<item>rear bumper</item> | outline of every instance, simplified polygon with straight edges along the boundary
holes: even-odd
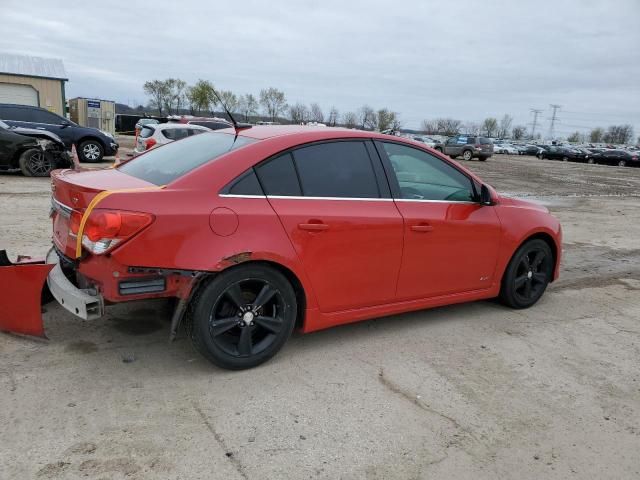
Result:
[[[54,265],[47,278],[47,283],[51,293],[61,306],[74,315],[85,320],[96,320],[104,315],[104,298],[96,292],[90,289],[80,289],[74,285],[65,275],[60,266],[60,259],[56,251],[52,248],[48,253],[46,257],[46,263]]]

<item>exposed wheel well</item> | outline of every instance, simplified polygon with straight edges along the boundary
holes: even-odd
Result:
[[[225,269],[217,274],[228,271],[232,269],[238,268],[243,266],[261,264],[272,268],[278,271],[285,276],[292,286],[296,295],[297,307],[296,329],[301,329],[304,325],[306,306],[306,295],[303,287],[297,276],[288,268],[278,263],[264,260],[251,261],[243,262]],[[212,277],[216,275],[215,273]]]

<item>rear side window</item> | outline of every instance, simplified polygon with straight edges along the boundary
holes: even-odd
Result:
[[[192,122],[188,122],[191,124],[201,126],[208,128],[212,130],[224,129],[225,128],[230,128],[230,125],[225,123],[220,122],[198,121],[194,121]]]
[[[20,108],[12,107],[0,107],[0,119],[7,120],[18,121],[22,121],[33,122],[32,115],[30,115],[31,109]]]
[[[300,148],[293,152],[295,164],[300,180],[303,195],[313,197],[324,197],[379,198],[380,194],[370,157],[364,143],[357,141],[343,141],[318,144]]]
[[[184,128],[168,128],[162,130],[162,134],[168,139],[173,140],[177,140],[188,137],[190,129]]]
[[[291,154],[286,153],[268,161],[260,165],[256,168],[259,180],[267,195],[284,196],[301,196],[301,191]]]
[[[145,126],[146,127],[143,127],[140,133],[140,137],[144,138],[148,138],[152,136],[155,130],[153,128]]]
[[[484,145],[492,143],[490,139],[484,137],[480,137],[479,142],[479,143]]]
[[[251,169],[244,174],[233,183],[226,193],[234,195],[238,195],[263,196],[264,194],[253,169]]]
[[[194,135],[180,142],[172,142],[159,148],[155,148],[129,161],[117,168],[122,172],[157,185],[163,185],[168,184],[192,170],[229,152],[256,141],[250,138],[221,133],[210,132],[203,135]]]

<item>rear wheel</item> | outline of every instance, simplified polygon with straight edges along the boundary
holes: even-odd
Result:
[[[37,148],[33,148],[27,150],[21,154],[19,161],[20,168],[24,176],[32,177],[43,177],[48,176],[55,167],[50,155],[48,155],[42,150]]]
[[[565,157],[562,158],[563,163],[564,162],[568,162],[569,160],[569,158],[565,156]]]
[[[485,161],[490,157],[483,156],[481,156],[477,159],[479,159],[479,161]]]
[[[537,302],[543,294],[552,277],[554,265],[553,255],[549,246],[544,240],[535,239],[527,242],[519,248],[513,256],[504,274],[500,296],[501,301],[505,304],[516,309],[528,308]]]
[[[589,164],[594,164],[596,163],[595,160],[596,159],[590,158],[587,160],[588,165]]]
[[[295,293],[290,283],[281,273],[271,268],[259,265],[251,266],[247,265],[234,268],[217,276],[198,294],[193,307],[193,323],[191,333],[191,339],[195,348],[210,361],[220,367],[235,370],[254,367],[268,360],[280,350],[293,331],[297,314],[297,306]]]
[[[465,150],[463,153],[463,159],[467,161],[469,161],[472,159],[473,155],[471,151],[469,150]]]
[[[618,166],[623,167],[627,165],[627,162],[625,160],[621,160],[618,162]]]
[[[80,160],[84,162],[93,163],[100,162],[103,158],[104,154],[104,150],[101,144],[96,140],[85,140],[80,144],[78,153]]]

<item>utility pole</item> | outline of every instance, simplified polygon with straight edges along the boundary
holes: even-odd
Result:
[[[538,115],[543,111],[540,109],[530,109],[530,111],[534,114],[534,118],[532,123],[531,140],[535,139],[535,130],[537,125],[537,121]]]
[[[554,130],[555,122],[559,120],[557,117],[557,110],[561,108],[561,105],[553,104],[549,105],[553,110],[550,127],[550,136],[553,141],[554,137]]]

